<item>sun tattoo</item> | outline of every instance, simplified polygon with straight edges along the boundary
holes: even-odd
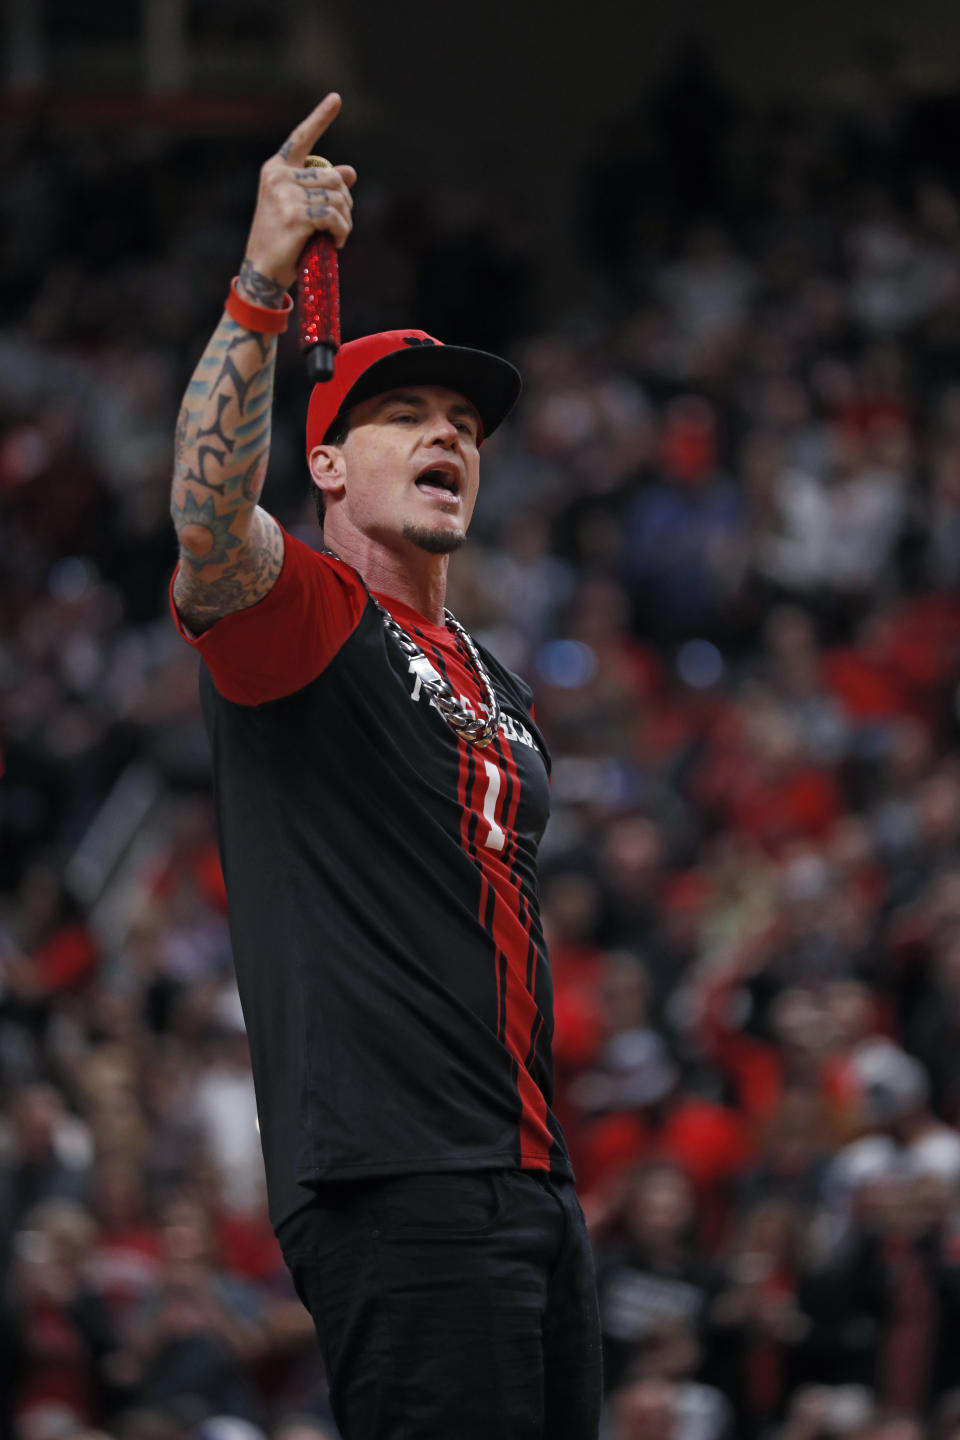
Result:
[[[176,507],[179,513],[175,516],[178,532],[188,526],[196,526],[206,532],[210,538],[209,550],[202,556],[190,554],[184,547],[181,553],[194,570],[198,570],[211,565],[221,564],[228,559],[231,550],[241,545],[241,540],[230,532],[230,525],[235,513],[220,516],[216,513],[212,496],[199,505],[192,494],[188,492],[183,505]]]

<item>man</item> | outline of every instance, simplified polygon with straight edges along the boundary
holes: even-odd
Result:
[[[328,96],[264,167],[246,255],[220,322],[187,390],[178,426],[172,508],[182,553],[172,592],[181,630],[205,660],[201,694],[212,743],[218,820],[238,977],[251,1046],[272,1220],[325,1355],[335,1416],[346,1440],[595,1440],[599,1399],[599,1346],[593,1271],[564,1141],[550,1109],[552,989],[538,911],[536,852],[548,811],[548,759],[525,685],[477,646],[443,607],[448,557],[464,540],[479,485],[479,447],[516,401],[520,378],[506,361],[410,331],[364,337],[341,348],[334,380],[313,390],[307,425],[308,462],[325,528],[323,555],[294,540],[257,504],[267,463],[275,335],[283,326],[299,252],[317,228],[346,241],[354,170],[305,168],[309,148],[339,111],[339,96]]]

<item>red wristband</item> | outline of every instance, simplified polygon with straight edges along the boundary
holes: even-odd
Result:
[[[286,331],[293,304],[293,300],[289,293],[284,294],[283,304],[280,309],[252,304],[241,296],[237,290],[237,281],[239,277],[234,277],[224,307],[225,311],[235,321],[248,330],[261,333],[278,334]]]

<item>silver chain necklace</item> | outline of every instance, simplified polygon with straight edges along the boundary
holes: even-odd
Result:
[[[500,725],[500,705],[495,691],[472,638],[449,609],[444,608],[444,621],[447,628],[462,645],[484,688],[487,712],[486,718],[474,715],[463,706],[447,679],[440,674],[435,680],[427,671],[427,667],[437,673],[428,656],[365,585],[372,602],[380,614],[386,632],[392,636],[408,660],[425,662],[420,671],[421,689],[434,704],[449,727],[459,736],[479,748],[485,748],[497,737]],[[339,560],[335,552],[324,546],[323,552]]]

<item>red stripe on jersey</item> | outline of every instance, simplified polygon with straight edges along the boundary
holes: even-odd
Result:
[[[549,1170],[553,1138],[547,1124],[547,1102],[528,1069],[543,1020],[527,982],[530,937],[524,900],[511,863],[516,849],[513,831],[520,799],[520,778],[508,743],[501,734],[488,750],[479,750],[459,739],[458,799],[461,806],[461,844],[478,866],[480,877],[478,917],[494,943],[498,1036],[510,1053],[520,1104],[520,1159],[523,1167]],[[477,681],[459,653],[440,651],[418,627],[413,627],[416,638],[458,692],[470,697],[478,710],[483,698]],[[511,783],[500,787],[501,816],[497,821],[508,837],[504,852],[496,852],[483,846],[488,824],[481,811],[488,781],[484,765],[485,755],[505,773]]]
[[[530,931],[530,908],[520,886],[514,866],[515,844],[515,825],[517,821],[517,810],[520,806],[520,778],[510,742],[501,734],[497,740],[497,750],[511,779],[510,801],[502,823],[511,839],[503,858],[510,867],[510,878],[514,893],[514,902],[517,907],[517,919],[527,940],[527,949],[524,956],[524,977],[521,982],[525,992],[532,1000],[537,949]],[[527,1033],[527,1049],[522,1057],[522,1067],[526,1070],[533,1064],[538,1038],[543,1027],[543,1016],[534,1000],[533,1023]],[[548,1129],[545,1120],[547,1108],[544,1101],[540,1117],[542,1127],[534,1123],[534,1148],[540,1151],[543,1140],[543,1130]],[[520,965],[514,968],[515,975],[520,975]],[[540,1097],[540,1089],[534,1087]]]
[[[520,794],[520,780],[509,744],[501,734],[496,745],[497,752],[512,783],[510,801],[500,823],[510,838],[503,854],[487,851],[480,854],[481,867],[488,871],[494,896],[493,931],[496,944],[505,957],[506,1044],[517,1063],[517,1084],[521,1102],[521,1164],[527,1167],[549,1169],[552,1138],[547,1123],[547,1105],[543,1095],[527,1068],[531,1061],[542,1017],[527,982],[530,933],[524,919],[525,905],[511,862],[511,852],[516,851],[512,838]]]
[[[498,949],[505,958],[505,1039],[508,1050],[518,1063],[517,1085],[521,1103],[521,1164],[533,1168],[549,1169],[552,1140],[547,1124],[547,1106],[544,1097],[527,1068],[527,1057],[532,1033],[540,1018],[534,999],[526,987],[520,967],[526,959],[526,937],[522,932],[518,916],[511,914],[495,882],[490,886],[494,895],[493,932]],[[522,958],[517,952],[522,944]]]
[[[487,932],[491,933],[489,913],[491,898],[489,881],[479,860],[474,839],[477,826],[477,816],[472,807],[473,780],[475,775],[474,760],[470,744],[460,739],[458,743],[459,768],[458,773],[458,800],[461,812],[461,844],[463,849],[478,865],[480,880],[478,915]],[[496,965],[496,1008],[498,1027],[498,1038],[503,1040],[504,1036],[500,1031],[500,1020],[504,1003],[501,989],[499,965]],[[447,672],[436,647],[431,646],[434,661],[443,674]]]
[[[503,825],[508,834],[513,836],[520,796],[520,781],[511,746],[502,733],[495,743],[495,747],[503,760],[505,768],[512,782],[509,808],[504,816]]]

